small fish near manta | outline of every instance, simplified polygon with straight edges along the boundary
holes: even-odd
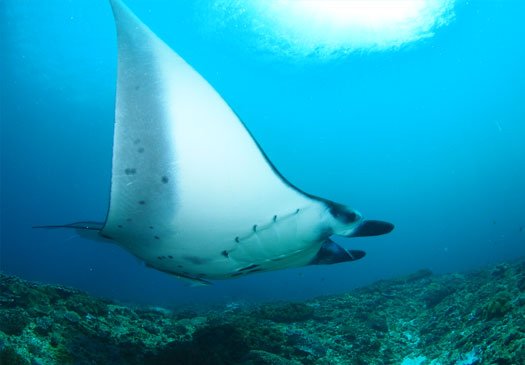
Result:
[[[209,83],[135,16],[120,0],[111,0],[118,35],[118,67],[111,191],[109,211],[105,223],[81,222],[43,228],[72,228],[87,237],[116,243],[146,262],[148,266],[197,283],[207,284],[209,279],[227,279],[258,272],[310,265],[329,264],[358,260],[366,254],[361,250],[345,250],[329,238],[333,235],[348,237],[374,236],[389,233],[394,227],[391,223],[363,219],[360,213],[348,207],[301,191],[286,180],[276,169],[235,113]]]

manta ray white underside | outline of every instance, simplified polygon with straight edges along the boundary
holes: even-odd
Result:
[[[82,234],[94,233],[101,238],[113,241],[146,262],[148,266],[187,279],[203,283],[210,279],[232,278],[259,271],[266,271],[315,264],[329,264],[359,259],[365,255],[363,251],[344,249],[330,240],[331,235],[340,235],[349,237],[377,235],[391,232],[393,224],[379,221],[365,221],[356,210],[303,192],[292,185],[275,169],[238,117],[210,84],[146,26],[119,0],[111,0],[118,36],[118,72],[110,206],[106,221],[102,224],[86,222],[51,227],[74,227]]]

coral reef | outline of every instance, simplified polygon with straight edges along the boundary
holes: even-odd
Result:
[[[525,261],[517,261],[463,274],[434,275],[426,269],[405,277],[378,282],[342,295],[319,298],[299,303],[276,303],[247,306],[235,304],[202,312],[184,311],[176,312],[159,308],[142,308],[126,306],[93,297],[76,290],[57,286],[35,284],[10,276],[0,274],[0,361],[1,365],[20,364],[203,364],[276,365],[379,364],[463,365],[486,364],[525,364]]]

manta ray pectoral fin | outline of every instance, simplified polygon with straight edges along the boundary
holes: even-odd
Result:
[[[359,237],[376,236],[386,234],[390,232],[394,229],[394,225],[391,223],[382,221],[374,220],[365,220],[350,234],[344,237]]]
[[[310,263],[310,265],[320,265],[333,264],[350,261],[354,261],[360,259],[364,257],[366,253],[360,250],[347,250],[342,247],[328,238],[322,245],[317,254],[314,258]]]

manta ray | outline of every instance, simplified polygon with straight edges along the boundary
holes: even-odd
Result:
[[[117,28],[118,50],[117,84],[111,186],[109,209],[105,222],[79,222],[46,228],[71,228],[90,238],[116,243],[145,262],[147,266],[197,283],[208,284],[209,280],[234,278],[254,273],[310,265],[330,264],[358,260],[366,254],[360,250],[348,250],[331,240],[332,236],[355,237],[383,235],[395,227],[390,223],[374,220],[365,220],[359,212],[347,206],[305,192],[293,185],[277,170],[238,116],[215,89],[194,69],[145,25],[119,0],[110,0]]]

